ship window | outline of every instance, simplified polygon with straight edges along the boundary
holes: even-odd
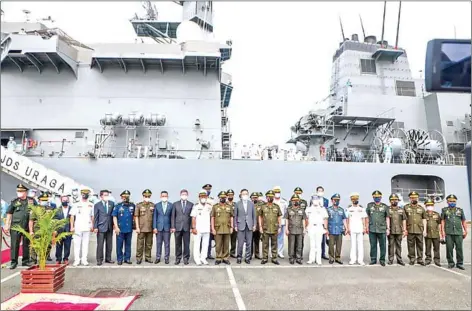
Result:
[[[361,64],[361,73],[367,73],[376,74],[376,67],[375,60],[369,59],[362,59],[360,60]]]
[[[454,126],[454,125],[453,121],[446,121],[446,125],[449,126]]]
[[[75,138],[84,138],[84,132],[82,131],[78,131],[80,132],[75,132]]]
[[[394,122],[393,121],[392,127],[395,129],[404,129],[404,122],[398,121]]]
[[[399,96],[407,96],[414,97],[416,96],[416,92],[415,83],[412,81],[397,81],[399,80],[395,81],[396,87],[396,94]]]

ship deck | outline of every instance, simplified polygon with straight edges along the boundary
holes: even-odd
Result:
[[[107,264],[101,267],[95,266],[95,253],[96,237],[91,237],[89,256],[90,267],[67,268],[65,286],[58,292],[89,295],[100,289],[124,289],[130,294],[141,294],[140,298],[133,303],[130,310],[154,310],[158,309],[175,310],[191,309],[200,310],[250,310],[255,309],[276,310],[329,310],[366,309],[451,310],[471,310],[471,243],[470,236],[464,241],[465,271],[446,268],[445,247],[441,245],[441,261],[444,267],[429,266],[425,267],[421,266],[351,266],[347,264],[349,256],[349,238],[344,239],[342,255],[344,265],[329,265],[326,261],[322,267],[303,265],[289,265],[287,259],[281,259],[281,266],[275,266],[270,263],[262,266],[258,260],[248,264],[237,265],[233,258],[231,266],[214,266],[211,260],[209,266],[198,267],[192,262],[187,266],[173,264],[173,247],[171,247],[171,261],[168,266],[163,263],[122,266]],[[19,292],[20,286],[20,270],[1,269],[1,302]],[[364,251],[366,263],[369,259],[368,239],[365,238]],[[403,240],[403,258],[407,261],[406,241]],[[156,251],[153,247],[153,260]],[[136,237],[134,237],[133,254]],[[304,256],[308,255],[307,248]]]

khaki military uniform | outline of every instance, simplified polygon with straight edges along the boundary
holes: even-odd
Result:
[[[232,234],[231,232],[230,243],[230,256],[234,258],[236,258],[237,242],[237,231],[233,230]],[[234,214],[234,209],[236,205],[237,204],[233,201],[234,202],[227,202],[227,204],[231,206],[233,210],[233,216]]]
[[[388,237],[388,260],[390,264],[393,262],[395,255],[399,264],[403,262],[401,253],[402,249],[401,245],[403,237],[403,232],[405,229],[403,226],[403,221],[406,220],[406,215],[405,211],[397,206],[398,207],[390,207],[388,211],[388,216],[390,220],[390,233]]]
[[[212,206],[211,218],[214,218],[214,225],[216,233],[215,237],[216,249],[216,260],[228,260],[229,256],[229,245],[231,233],[232,223],[232,218],[234,214],[232,206],[225,203],[218,203]]]
[[[153,242],[153,216],[155,203],[151,202],[141,202],[137,204],[135,212],[135,222],[139,228],[140,232],[137,237],[137,241],[136,258],[139,261],[143,259],[143,250],[144,252],[144,256],[146,261],[150,262],[152,259],[151,253]]]
[[[277,260],[277,238],[279,226],[278,217],[283,216],[280,208],[277,204],[271,203],[264,203],[261,207],[259,214],[260,217],[262,217],[263,243],[263,260],[268,260],[269,246],[269,242],[271,246],[271,256],[272,260]]]
[[[408,234],[407,238],[408,252],[408,256],[411,264],[415,264],[415,257],[418,264],[424,264],[423,257],[423,234],[424,230],[423,219],[426,219],[426,211],[422,206],[418,205],[406,204],[404,207],[407,219],[407,230]],[[416,257],[415,254],[415,245],[416,247]]]
[[[426,230],[427,234],[425,238],[425,264],[430,264],[432,261],[431,253],[431,249],[433,246],[434,254],[434,263],[438,265],[440,264],[440,229],[441,219],[440,214],[434,211],[431,212],[427,211],[426,214],[427,226]]]
[[[370,253],[371,263],[377,263],[377,243],[379,246],[380,251],[379,262],[381,263],[385,263],[386,247],[386,236],[387,226],[386,219],[388,215],[388,206],[383,203],[376,204],[375,202],[372,202],[367,205],[366,212],[368,216],[369,222],[369,231]]]
[[[284,217],[287,220],[286,225],[288,229],[289,233],[288,238],[288,251],[290,260],[302,260],[302,241],[304,237],[304,221],[306,220],[306,216],[305,209],[294,207],[288,208]]]
[[[446,237],[446,253],[447,259],[449,266],[454,265],[453,252],[455,246],[456,250],[456,262],[457,266],[462,266],[464,261],[463,254],[463,232],[462,221],[465,221],[465,216],[464,212],[461,208],[457,207],[453,208],[446,207],[442,209],[441,218],[444,222],[444,230]]]
[[[260,227],[258,219],[258,217],[260,214],[261,209],[264,204],[264,202],[260,201],[259,202],[255,204],[256,213],[257,217],[256,226],[256,231],[253,232],[253,245],[252,250],[255,255],[255,258],[260,259],[260,245],[262,238],[261,232],[260,231]]]
[[[27,199],[14,198],[11,202],[6,213],[12,215],[10,228],[16,225],[20,226],[27,231],[29,231],[28,225],[29,221],[30,212]],[[11,256],[11,265],[17,265],[18,263],[19,249],[20,245],[20,241],[23,240],[22,245],[23,256],[22,257],[22,265],[28,265],[30,260],[30,244],[29,240],[17,231],[10,229],[10,236],[11,246],[10,250]]]

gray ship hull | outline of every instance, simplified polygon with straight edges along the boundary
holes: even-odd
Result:
[[[180,190],[184,188],[190,191],[190,197],[195,200],[202,185],[210,182],[214,187],[214,194],[221,190],[234,189],[237,193],[242,187],[254,191],[265,191],[277,185],[281,187],[284,195],[288,197],[296,186],[300,186],[305,192],[303,196],[306,200],[311,196],[318,185],[324,185],[326,197],[338,192],[341,196],[345,205],[350,192],[360,192],[361,203],[366,204],[371,200],[372,190],[380,190],[384,195],[384,201],[395,188],[398,176],[404,176],[401,180],[404,199],[406,199],[405,193],[423,188],[418,178],[435,177],[443,181],[444,194],[455,193],[458,197],[460,206],[466,211],[467,220],[471,218],[470,204],[468,199],[467,171],[465,166],[447,166],[404,164],[323,162],[276,161],[224,160],[182,160],[160,159],[103,159],[95,160],[72,158],[37,158],[33,160],[96,190],[109,188],[116,197],[125,189],[131,191],[133,200],[139,200],[144,189],[149,188],[154,192],[155,199],[160,191],[165,190],[169,192],[171,200],[177,200]],[[2,193],[6,199],[15,193],[16,179],[2,172]],[[445,205],[444,201],[435,205],[438,211]]]

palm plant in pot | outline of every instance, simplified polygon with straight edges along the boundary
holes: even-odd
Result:
[[[30,248],[36,254],[38,265],[33,266],[21,272],[22,277],[21,292],[26,293],[51,293],[55,292],[64,285],[66,265],[56,264],[46,264],[51,245],[57,242],[72,234],[71,232],[62,232],[69,219],[59,219],[56,215],[58,209],[51,209],[47,207],[41,206],[30,205],[30,220],[34,220],[35,224],[33,232],[27,232],[25,229],[18,225],[13,226],[12,229],[24,235],[30,242]]]

